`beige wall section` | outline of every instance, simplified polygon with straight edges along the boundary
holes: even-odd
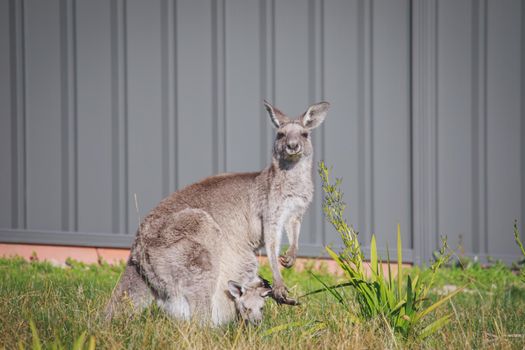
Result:
[[[78,261],[89,263],[97,263],[102,260],[114,265],[122,261],[126,261],[129,253],[129,249],[114,249],[87,247],[59,246],[41,245],[11,244],[0,244],[0,257],[8,257],[19,256],[25,259],[30,260],[35,258],[44,261],[48,261],[55,265],[59,266],[64,265],[67,258],[72,258]]]
[[[105,248],[83,247],[40,245],[16,244],[6,244],[0,243],[0,257],[13,257],[18,256],[28,260],[48,261],[57,266],[65,266],[65,262],[67,258],[72,258],[75,260],[90,264],[104,261],[110,264],[116,264],[126,261],[129,253],[129,249]],[[342,276],[343,272],[333,260],[318,258],[298,258],[294,267],[295,270],[300,271],[308,269],[327,271],[336,275]],[[260,264],[267,264],[267,260],[266,256],[259,255],[259,260]],[[397,264],[393,264],[391,267],[393,275],[397,275]],[[383,264],[383,271],[388,274],[387,265]],[[407,268],[411,264],[403,264]],[[368,264],[365,265],[368,271]]]

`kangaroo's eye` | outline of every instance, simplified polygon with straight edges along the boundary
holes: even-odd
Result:
[[[278,132],[277,135],[277,139],[280,139],[284,137],[286,135],[282,132]]]
[[[301,134],[303,138],[308,138],[309,134],[306,132],[304,132]]]

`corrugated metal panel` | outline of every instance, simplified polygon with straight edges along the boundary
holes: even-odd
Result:
[[[414,2],[413,34],[414,42],[413,148],[414,162],[414,219],[416,230],[414,234],[417,256],[428,256],[441,235],[447,235],[452,246],[460,244],[467,253],[484,259],[490,256],[508,261],[516,258],[516,251],[511,233],[514,219],[521,221],[522,234],[525,205],[523,193],[525,184],[523,134],[524,115],[523,100],[523,76],[525,57],[522,50],[524,39],[524,6],[518,1],[495,2],[451,1]]]
[[[168,193],[213,173],[262,169],[269,161],[273,131],[260,102],[266,98],[290,114],[300,113],[311,103],[326,99],[333,105],[325,125],[314,133],[316,157],[334,165],[335,174],[344,179],[343,188],[349,206],[348,215],[365,244],[375,232],[382,247],[394,245],[396,224],[401,223],[407,260],[426,260],[437,245],[439,234],[447,234],[453,246],[460,242],[469,254],[512,259],[515,253],[511,230],[513,219],[525,220],[524,23],[525,6],[518,0],[501,2],[380,0],[299,0],[277,1],[248,0],[192,1],[158,0],[145,2],[137,0],[16,1],[0,0],[0,95],[0,159],[5,166],[0,169],[0,241],[121,246],[128,246],[140,218]],[[319,182],[316,178],[317,194],[302,229],[300,253],[313,256],[321,255],[325,244],[340,242],[337,233],[322,220]]]
[[[10,117],[13,114],[11,102],[12,101],[11,82],[12,75],[10,71],[12,58],[10,40],[10,20],[9,22],[10,11],[8,2],[4,1],[0,3],[0,77],[3,77],[0,81],[0,113],[2,121],[0,129],[0,158],[4,166],[0,166],[0,227],[11,227],[14,207],[11,198],[13,182],[13,176],[12,165],[14,153],[12,146],[13,142],[12,131],[14,128],[12,124],[14,120]]]

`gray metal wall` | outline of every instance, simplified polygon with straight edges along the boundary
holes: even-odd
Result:
[[[437,246],[439,234],[447,234],[452,246],[461,241],[468,254],[512,260],[518,256],[512,234],[513,219],[525,221],[525,5],[519,0],[373,0],[273,0],[150,0],[0,0],[0,241],[128,247],[138,224],[134,193],[142,217],[162,198],[183,186],[214,173],[262,169],[269,161],[272,130],[261,103],[266,98],[291,115],[300,113],[311,103],[326,99],[333,104],[325,125],[314,133],[316,156],[334,166],[335,175],[342,177],[349,218],[366,242],[375,231],[381,246],[395,246],[395,224],[401,223],[406,260],[423,261]],[[322,254],[324,244],[340,242],[336,233],[323,222],[318,181],[316,197],[303,226],[300,253],[315,256]]]

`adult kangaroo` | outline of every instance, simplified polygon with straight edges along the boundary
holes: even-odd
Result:
[[[271,164],[260,172],[222,174],[210,177],[180,190],[161,201],[141,223],[134,241],[126,269],[108,307],[110,311],[114,309],[115,303],[125,293],[136,307],[147,305],[153,298],[169,314],[177,318],[197,317],[218,324],[230,321],[237,312],[242,313],[231,298],[228,282],[234,281],[241,286],[253,284],[257,279],[257,262],[255,251],[265,246],[273,277],[272,297],[280,303],[295,304],[295,300],[287,298],[287,291],[279,269],[279,263],[288,268],[292,266],[296,259],[301,220],[313,196],[312,168],[313,150],[310,135],[311,131],[322,123],[327,114],[329,103],[323,102],[312,105],[296,119],[290,119],[281,111],[265,101],[265,107],[273,124],[277,130],[273,147]],[[278,257],[283,230],[287,232],[290,246],[284,256]]]

